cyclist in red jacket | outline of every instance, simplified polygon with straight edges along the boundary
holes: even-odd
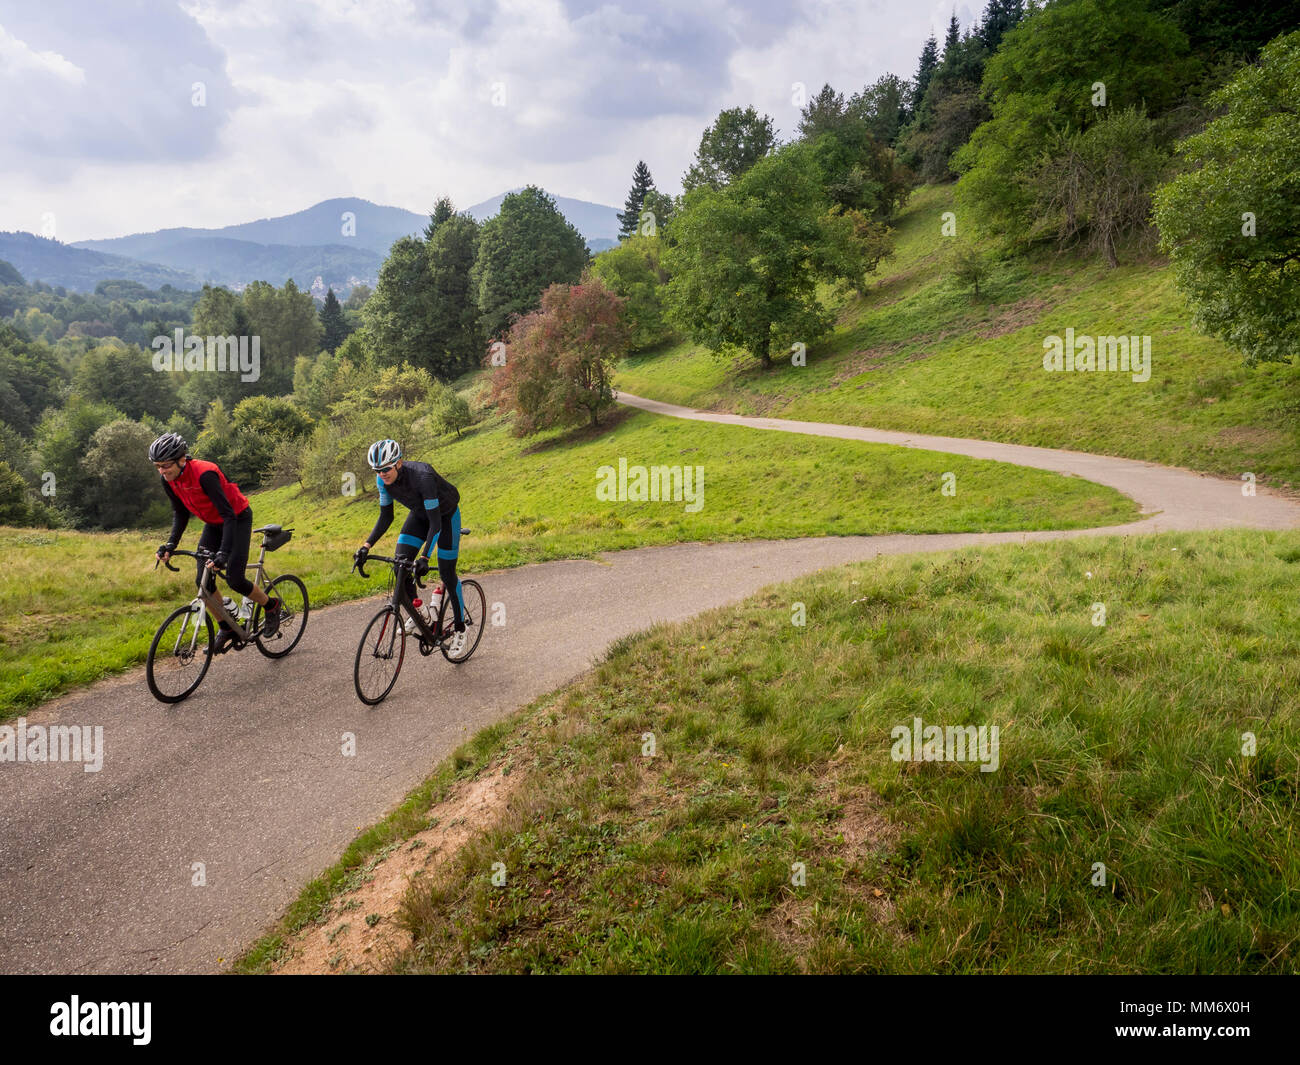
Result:
[[[270,597],[246,578],[252,527],[252,511],[247,499],[233,482],[228,481],[216,463],[187,458],[187,443],[177,434],[169,432],[157,438],[149,448],[149,457],[163,478],[163,486],[173,506],[173,523],[169,540],[158,549],[156,556],[165,562],[176,548],[192,514],[201,518],[205,524],[197,547],[216,553],[206,564],[207,570],[224,569],[229,587],[266,608],[262,635],[273,636],[278,631],[282,601]],[[223,620],[213,648],[214,653],[225,653],[234,635]],[[201,588],[205,567],[200,562],[195,585]]]

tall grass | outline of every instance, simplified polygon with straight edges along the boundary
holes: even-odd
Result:
[[[591,676],[520,714],[502,741],[531,776],[501,823],[486,827],[439,881],[412,890],[402,912],[414,938],[397,971],[736,972],[1295,972],[1300,969],[1300,781],[1296,570],[1300,535],[1232,532],[988,548],[935,557],[889,557],[772,588],[741,606],[619,642]],[[892,760],[890,730],[917,717],[928,724],[1000,726],[1000,767],[987,774],[970,762]],[[793,602],[806,604],[807,625],[791,625]],[[1095,602],[1107,604],[1105,625],[1093,625]],[[508,871],[503,888],[490,878],[497,861]]]

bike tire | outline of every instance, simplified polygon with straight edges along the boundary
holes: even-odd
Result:
[[[368,705],[376,705],[387,696],[396,682],[404,660],[405,630],[397,624],[399,619],[396,609],[391,604],[381,609],[370,621],[359,643],[354,666],[354,686],[361,701]],[[389,667],[376,663],[391,663],[391,676],[387,676]]]
[[[159,648],[164,638],[175,622],[194,613],[193,608],[188,605],[177,609],[164,621],[155,634],[148,653],[146,669],[147,684],[154,697],[161,702],[172,704],[182,701],[195,691],[206,675],[213,655],[214,630],[211,618],[205,610],[202,614],[206,629],[206,641],[200,634],[201,650],[197,648],[188,660],[202,659],[197,674],[184,690],[177,692],[164,682],[168,672],[167,665],[186,661],[185,655],[176,653],[175,646],[183,635],[189,637],[183,621],[181,627],[175,630],[175,635],[171,650],[165,650],[159,656]]]
[[[472,641],[468,643],[464,652],[459,657],[452,657],[448,650],[447,643],[448,637],[440,641],[439,646],[444,658],[453,664],[460,664],[468,660],[475,650],[482,637],[486,614],[486,600],[483,590],[476,580],[460,580],[462,596],[464,603],[466,629]],[[454,613],[450,593],[443,595],[438,617],[438,632],[444,632],[444,617],[448,629],[452,628],[454,623]]]
[[[259,650],[264,656],[274,659],[282,658],[294,649],[304,633],[310,610],[307,590],[303,582],[293,574],[284,574],[271,581],[268,587],[268,595],[275,595],[282,599],[282,611],[280,628],[275,637],[265,638],[260,634],[254,638]],[[256,604],[251,622],[254,628],[259,630],[262,618],[263,606]],[[296,625],[296,630],[291,630],[292,637],[287,644],[280,646],[280,642],[286,635],[286,621]],[[284,594],[287,589],[293,589],[288,595]],[[280,591],[275,590],[280,585]]]

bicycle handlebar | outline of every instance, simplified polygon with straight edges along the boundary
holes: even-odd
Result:
[[[372,560],[391,564],[401,568],[413,568],[414,560],[405,558],[400,559],[368,553],[363,560],[354,560],[351,572],[359,572],[363,578],[369,579],[369,575],[365,570],[365,564]],[[464,537],[473,531],[469,528],[462,528],[459,536]],[[425,587],[424,582],[418,577],[413,577],[417,586],[421,588]]]
[[[391,564],[397,569],[414,569],[414,558],[399,558],[383,556],[368,553],[364,559],[355,559],[352,570],[360,573],[363,578],[369,579],[369,575],[364,568],[367,563],[374,561]],[[417,576],[413,575],[413,579],[419,588],[425,587],[424,582]]]
[[[170,558],[180,555],[192,557],[204,561],[215,558],[215,553],[202,548],[195,552],[177,549],[168,553],[170,559],[164,560],[160,557],[156,557],[155,570],[160,562],[168,569],[174,572],[180,572],[179,568],[171,565]],[[219,572],[224,572],[221,567],[216,567]]]

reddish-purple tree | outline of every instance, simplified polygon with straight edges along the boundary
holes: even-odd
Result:
[[[485,362],[495,370],[491,388],[492,401],[502,410],[515,413],[514,434],[524,436],[554,427],[581,424],[599,425],[600,414],[613,405],[612,376],[616,360],[628,352],[631,331],[624,315],[624,300],[586,273],[578,285],[553,284],[542,293],[540,309],[518,319],[512,327],[504,353],[504,365],[495,365],[491,352]]]

